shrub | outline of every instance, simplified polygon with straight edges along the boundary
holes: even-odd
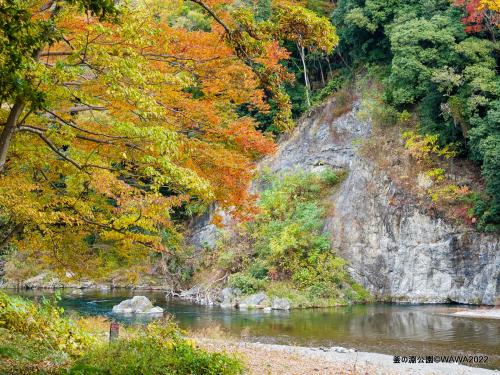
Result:
[[[18,297],[12,297],[0,292],[0,373],[17,375],[38,373],[43,374],[104,374],[108,375],[157,374],[204,374],[223,375],[242,374],[243,368],[240,361],[225,354],[217,353],[209,353],[194,347],[193,343],[184,337],[184,333],[170,320],[153,323],[145,327],[126,328],[122,339],[111,344],[107,344],[107,335],[100,335],[102,321],[95,318],[77,321],[62,316],[62,310],[56,306],[55,301],[44,301],[39,305]]]
[[[435,202],[442,201],[455,201],[466,195],[470,192],[469,188],[465,186],[461,187],[453,184],[445,185],[445,186],[429,190],[430,194],[431,200]]]
[[[418,161],[426,163],[430,162],[433,156],[443,157],[447,159],[454,157],[458,154],[455,150],[456,144],[448,144],[444,146],[440,146],[439,141],[439,135],[435,134],[419,134],[413,131],[408,131],[403,133],[403,137],[406,141],[405,146],[410,152],[411,156]]]
[[[21,334],[0,328],[0,374],[5,375],[23,375],[56,373],[56,369],[60,366],[65,365],[70,359],[66,352],[53,349],[42,342],[27,337]]]
[[[189,341],[183,338],[181,333],[175,324],[169,321],[161,323],[152,323],[143,331],[139,332],[137,336],[130,339],[123,339],[110,344],[104,344],[96,347],[77,360],[73,366],[65,372],[69,374],[76,375],[104,374],[109,375],[132,375],[136,374],[149,375],[175,374],[206,375],[230,375],[243,373],[243,368],[240,361],[225,354],[217,353],[209,353],[197,348]]]
[[[247,273],[240,272],[234,274],[229,277],[229,285],[234,288],[237,288],[241,290],[243,294],[249,294],[257,292],[263,290],[265,287],[266,283],[264,280],[258,279]]]
[[[65,352],[72,356],[79,355],[92,344],[96,341],[91,335],[79,328],[75,321],[62,316],[63,309],[56,306],[56,301],[42,300],[41,304],[36,304],[18,297],[12,297],[0,291],[0,327],[8,330],[14,333],[19,333],[36,342],[42,343],[46,346],[56,350],[60,350]]]
[[[443,181],[445,177],[445,173],[444,169],[440,168],[434,168],[426,172],[426,175],[432,179],[433,180],[439,182]]]
[[[348,78],[347,76],[348,72],[340,72],[343,74],[330,78],[325,86],[320,90],[313,94],[312,101],[313,105],[321,103],[325,99],[337,92],[344,86]]]
[[[290,175],[272,176],[264,175],[265,187],[258,203],[260,211],[254,222],[250,223],[247,228],[249,234],[254,241],[254,252],[243,271],[230,277],[230,285],[239,288],[245,294],[268,289],[273,282],[291,282],[294,288],[303,292],[311,298],[326,298],[338,300],[344,294],[339,290],[345,287],[349,289],[352,282],[346,270],[346,263],[342,258],[336,257],[327,234],[321,232],[324,224],[325,207],[323,198],[331,194],[331,188],[342,180],[345,174],[326,169],[319,173],[298,172]],[[355,298],[357,293],[352,294]]]

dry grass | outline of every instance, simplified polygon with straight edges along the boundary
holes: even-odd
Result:
[[[332,112],[333,118],[337,118],[346,113],[350,112],[352,109],[353,103],[356,99],[353,93],[350,88],[346,88],[338,91],[335,95],[335,105]]]

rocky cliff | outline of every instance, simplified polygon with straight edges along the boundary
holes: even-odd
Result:
[[[397,188],[390,178],[374,168],[373,163],[359,154],[357,146],[370,136],[371,124],[358,118],[359,106],[355,103],[352,110],[336,119],[333,114],[335,103],[332,99],[302,118],[293,134],[281,143],[277,154],[261,163],[260,167],[279,173],[296,169],[313,170],[329,167],[348,169],[348,177],[330,199],[333,207],[325,226],[325,231],[329,232],[339,254],[349,262],[352,276],[379,299],[392,301],[437,303],[450,301],[474,304],[494,304],[500,293],[500,240],[498,235],[478,233],[470,229],[462,228],[430,215],[404,192]]]

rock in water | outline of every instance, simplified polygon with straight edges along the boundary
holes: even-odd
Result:
[[[241,309],[252,308],[264,308],[268,306],[269,304],[268,298],[266,294],[262,292],[254,294],[253,294],[247,297],[239,304],[239,308]]]
[[[144,296],[135,296],[131,299],[125,300],[116,305],[112,309],[113,313],[128,314],[159,314],[163,313],[163,309],[160,307],[154,307],[150,300]]]
[[[220,294],[220,299],[221,301],[220,306],[223,308],[228,308],[235,307],[238,303],[239,296],[241,295],[241,291],[239,289],[235,288],[229,288],[229,287],[223,289]]]
[[[283,298],[278,298],[276,297],[272,299],[271,308],[274,310],[289,310],[290,308],[290,303],[287,299]]]

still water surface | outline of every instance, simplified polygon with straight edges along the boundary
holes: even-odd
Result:
[[[246,311],[200,306],[176,300],[167,300],[162,292],[131,291],[127,290],[99,291],[78,291],[64,290],[59,304],[68,312],[76,312],[83,315],[102,315],[126,324],[144,323],[153,318],[144,316],[126,317],[111,314],[111,308],[121,301],[134,295],[146,295],[156,305],[163,307],[167,313],[172,314],[181,327],[192,330],[218,328],[237,337],[242,337],[246,340],[282,344],[291,344],[320,347],[342,346],[356,348],[360,350],[396,355],[486,355],[490,358],[484,367],[500,369],[500,320],[456,317],[446,315],[456,310],[457,306],[447,305],[413,305],[377,304],[321,309],[295,310],[288,312],[278,312]],[[16,291],[15,293],[30,298],[51,295],[46,291]]]

